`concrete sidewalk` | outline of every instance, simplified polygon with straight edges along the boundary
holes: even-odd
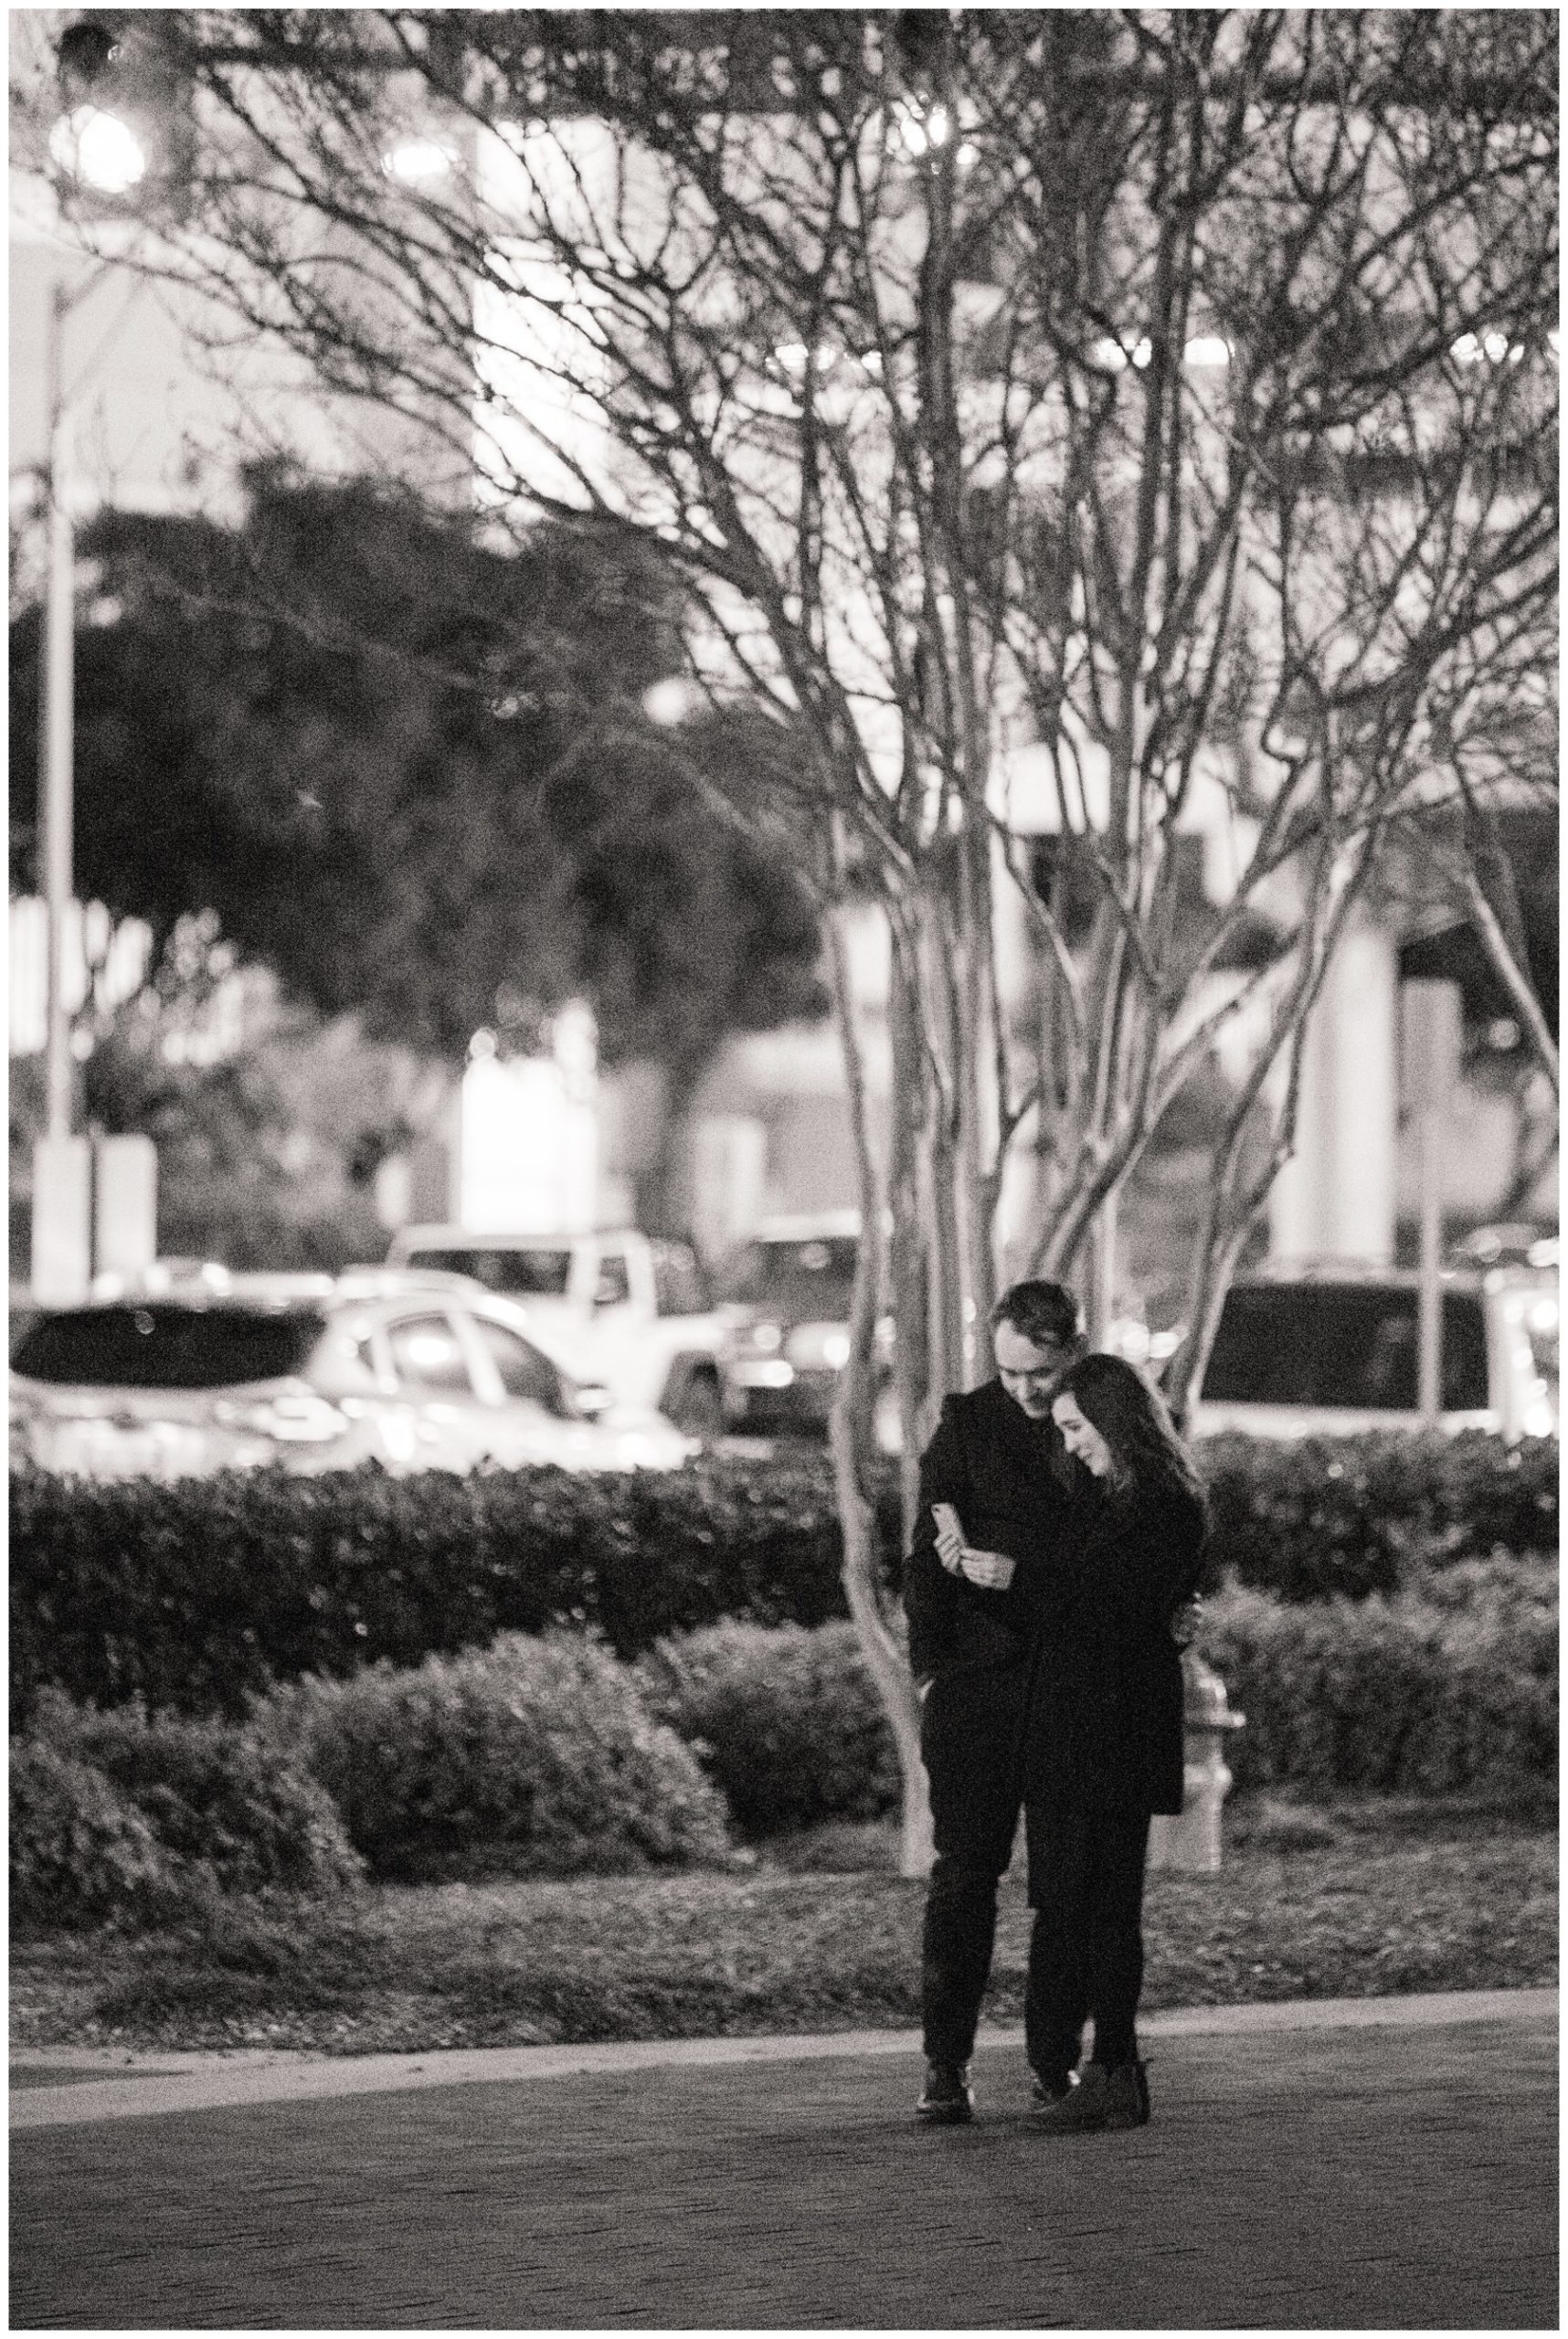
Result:
[[[909,2117],[920,2061],[908,2032],[323,2060],[287,2055],[128,2057],[97,2049],[18,2056],[13,2061],[11,2320],[14,2328],[1557,2328],[1556,1993],[1523,1992],[1171,2013],[1146,2022],[1156,2118],[1133,2134],[1054,2140],[1032,2130],[1018,2032],[987,2032],[975,2059],[981,2115],[969,2129],[927,2133]]]

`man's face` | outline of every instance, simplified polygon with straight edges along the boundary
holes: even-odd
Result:
[[[1032,1421],[1048,1418],[1057,1381],[1075,1360],[1079,1352],[1079,1342],[1035,1342],[1006,1320],[996,1328],[993,1346],[999,1374],[1005,1391]]]

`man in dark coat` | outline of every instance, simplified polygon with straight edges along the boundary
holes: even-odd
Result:
[[[1077,1303],[1060,1284],[1037,1279],[1016,1284],[999,1299],[991,1318],[998,1376],[969,1393],[948,1397],[920,1466],[920,1513],[903,1580],[911,1667],[922,1697],[922,1751],[930,1785],[935,1849],[923,1928],[922,2004],[927,2076],[918,2115],[930,2122],[967,2121],[973,2110],[967,2071],[994,1944],[998,1882],[1009,1865],[1023,1797],[1035,1614],[1051,1572],[1066,1564],[1068,1511],[1086,1484],[1050,1415],[1057,1383],[1085,1349]]]

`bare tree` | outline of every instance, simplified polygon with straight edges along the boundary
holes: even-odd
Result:
[[[1451,805],[1456,732],[1554,664],[1555,23],[1545,12],[1253,11],[577,12],[210,12],[162,22],[193,81],[202,133],[188,232],[142,255],[211,296],[231,338],[281,337],[342,399],[390,412],[482,476],[498,530],[545,513],[658,543],[705,612],[691,675],[715,694],[744,689],[790,743],[722,789],[735,818],[786,839],[830,911],[874,903],[890,938],[894,1129],[885,1159],[871,1139],[863,1032],[845,979],[839,989],[865,1224],[849,1364],[833,1427],[851,1600],[906,1756],[906,1860],[919,1865],[925,1824],[914,1698],[872,1546],[867,1421],[886,1220],[907,1475],[940,1392],[980,1371],[1001,1226],[1036,1231],[1007,1265],[1077,1273],[1163,1111],[1234,1024],[1250,1040],[1195,1258],[1179,1396],[1211,1337],[1228,1275],[1292,1140],[1301,1035],[1338,938],[1370,894],[1392,831]],[[1196,924],[1180,892],[1180,837],[1204,833],[1216,876]],[[1081,935],[1040,874],[1041,837],[1090,909]],[[1264,959],[1235,946],[1264,912],[1278,941]]]

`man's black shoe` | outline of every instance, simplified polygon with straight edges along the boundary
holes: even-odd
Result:
[[[927,2060],[924,2090],[916,2106],[916,2116],[930,2124],[955,2124],[969,2122],[973,2116],[973,2096],[969,2081],[969,2064]]]

